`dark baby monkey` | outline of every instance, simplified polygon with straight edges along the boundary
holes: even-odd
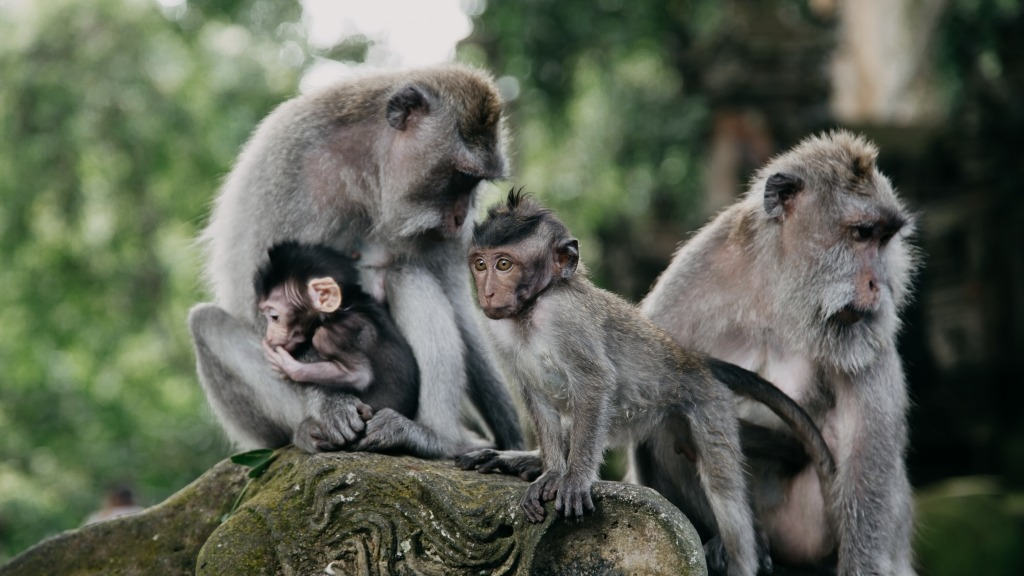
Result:
[[[714,558],[733,575],[754,575],[767,552],[759,549],[748,495],[732,387],[763,397],[776,395],[778,413],[797,431],[826,474],[832,468],[832,459],[823,439],[806,414],[769,383],[743,369],[683,348],[623,299],[591,284],[579,260],[577,241],[552,213],[517,193],[510,193],[507,204],[492,208],[476,230],[468,261],[476,282],[478,302],[489,320],[490,332],[508,373],[520,386],[525,405],[535,425],[544,472],[529,486],[521,503],[527,519],[535,523],[545,518],[544,502],[554,500],[555,509],[570,519],[594,508],[591,493],[606,447],[640,441],[668,422],[679,423],[678,451],[695,460],[703,491],[713,508],[723,550]],[[493,468],[495,460],[507,457],[522,463],[525,453],[482,450],[456,459],[462,468]]]
[[[351,258],[326,246],[283,242],[268,250],[268,259],[255,275],[255,289],[259,310],[267,318],[267,331],[262,345],[268,361],[277,372],[297,383],[317,385],[353,394],[376,412],[391,409],[408,418],[415,418],[418,403],[419,375],[415,357],[385,307],[361,289],[358,283],[358,273]],[[292,356],[311,346],[320,357],[316,362],[301,362]],[[321,449],[333,448],[325,443]]]

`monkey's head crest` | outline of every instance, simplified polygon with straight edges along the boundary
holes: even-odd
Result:
[[[558,222],[551,211],[543,207],[521,188],[511,189],[504,204],[497,204],[489,209],[485,220],[479,223],[474,230],[474,244],[481,247],[493,247],[513,244],[533,234],[542,221]]]
[[[321,276],[334,278],[345,290],[352,290],[351,285],[359,279],[354,260],[348,256],[325,245],[304,244],[289,240],[273,245],[267,252],[267,259],[260,264],[254,276],[254,289],[258,299],[266,297],[275,287],[290,283],[304,286],[312,278]]]

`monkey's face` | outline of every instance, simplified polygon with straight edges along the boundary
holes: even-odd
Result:
[[[265,340],[271,348],[282,347],[291,353],[307,340],[309,326],[302,313],[303,305],[295,303],[295,295],[289,294],[284,285],[273,289],[267,297],[259,302],[259,309],[267,321]]]
[[[838,326],[851,326],[864,321],[870,321],[876,316],[895,312],[897,281],[902,279],[898,273],[899,260],[907,254],[900,235],[905,228],[907,219],[895,204],[890,204],[877,198],[843,198],[841,210],[826,212],[839,215],[829,229],[819,229],[811,236],[817,244],[826,243],[817,247],[818,268],[823,278],[831,279],[824,291],[823,313]]]
[[[529,250],[524,244],[487,249],[477,248],[470,253],[469,261],[477,291],[478,303],[486,316],[494,320],[519,316],[534,298],[550,284],[553,278],[551,259],[547,253],[539,254]]]
[[[899,307],[904,298],[912,261],[904,237],[909,227],[907,217],[888,188],[879,188],[863,194],[843,191],[830,196],[822,195],[801,205],[783,222],[784,236],[791,235],[803,244],[788,244],[785,257],[792,272],[790,293],[809,300],[802,303],[795,302],[795,308],[805,310],[802,330],[808,335],[812,334],[822,357],[834,359],[849,370],[865,365],[885,346],[887,337],[897,331]]]
[[[476,286],[478,302],[485,315],[491,319],[503,319],[517,314],[521,308],[517,289],[523,277],[523,264],[511,254],[503,250],[474,250],[470,256],[470,264]]]
[[[385,183],[401,201],[383,203],[380,228],[392,237],[411,238],[423,236],[439,240],[462,238],[471,217],[476,192],[479,182],[503,177],[505,172],[504,143],[500,98],[492,84],[482,77],[470,75],[451,82],[446,79],[425,79],[402,88],[390,99],[388,120],[391,128],[388,165],[383,175]]]
[[[438,169],[432,177],[425,180],[426,187],[415,191],[409,197],[409,212],[403,224],[404,234],[410,236],[421,234],[439,240],[460,238],[473,207],[477,188],[485,176],[448,169]]]

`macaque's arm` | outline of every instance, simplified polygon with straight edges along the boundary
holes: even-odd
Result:
[[[350,392],[364,392],[372,381],[372,373],[368,360],[362,353],[354,352],[346,364],[339,360],[327,360],[309,363],[298,362],[284,347],[271,348],[264,341],[263,346],[266,357],[275,371],[297,383],[314,384],[331,387]]]

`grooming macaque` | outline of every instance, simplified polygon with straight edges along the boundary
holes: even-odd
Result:
[[[260,267],[255,279],[258,308],[268,323],[263,345],[266,357],[274,369],[294,382],[318,385],[351,393],[375,411],[390,409],[408,418],[415,418],[419,392],[419,375],[412,349],[401,335],[384,306],[365,293],[356,282],[358,275],[351,258],[325,246],[284,242],[268,250],[268,261]],[[291,355],[310,345],[320,358],[317,362],[300,362]]]
[[[554,215],[529,199],[511,192],[506,205],[490,209],[487,219],[477,227],[468,260],[476,281],[477,297],[505,367],[520,385],[524,402],[535,425],[544,472],[529,485],[521,505],[528,520],[536,523],[545,517],[544,501],[555,500],[555,509],[570,519],[594,508],[591,493],[606,446],[640,441],[660,426],[670,423],[677,427],[677,459],[690,458],[700,471],[700,486],[710,502],[726,555],[719,559],[732,575],[754,575],[759,566],[759,552],[748,498],[733,394],[725,383],[770,402],[801,436],[826,472],[833,463],[823,440],[805,413],[770,384],[746,370],[682,348],[626,301],[591,284],[579,263],[577,241]],[[502,457],[525,463],[523,452],[507,454],[486,450],[463,455],[456,462],[464,468],[489,468]]]
[[[912,514],[910,487],[905,469],[907,392],[896,344],[900,312],[906,303],[916,259],[905,238],[911,232],[910,218],[887,179],[875,167],[877,148],[860,137],[841,131],[808,139],[771,162],[758,173],[745,197],[724,211],[682,247],[642,304],[643,313],[682,344],[759,372],[799,403],[818,424],[837,461],[836,477],[824,487],[814,466],[755,448],[749,450],[753,507],[777,563],[793,565],[838,564],[838,575],[913,574],[910,546]],[[697,468],[674,455],[675,433],[666,427],[636,447],[632,465],[633,479],[655,488],[683,509],[705,535],[713,530],[714,507],[694,496]],[[782,423],[757,406],[744,406],[740,415],[749,423],[783,436]],[[755,432],[749,436],[769,446],[772,441]]]
[[[261,122],[221,188],[203,238],[208,254],[205,274],[214,291],[215,303],[196,306],[189,316],[199,375],[211,406],[231,438],[242,448],[275,447],[291,442],[310,452],[326,448],[396,449],[426,457],[439,457],[490,444],[505,448],[521,447],[522,435],[514,407],[481,332],[464,263],[478,183],[505,175],[502,100],[488,75],[464,66],[449,65],[364,76],[288,100]],[[359,284],[379,300],[386,300],[395,323],[412,348],[421,376],[419,406],[415,422],[390,411],[379,411],[364,423],[366,405],[355,396],[319,386],[303,386],[282,380],[264,359],[259,340],[264,330],[251,280],[268,248],[284,240],[327,245],[346,254],[359,253]],[[477,437],[461,424],[462,400],[467,393],[491,439]]]

